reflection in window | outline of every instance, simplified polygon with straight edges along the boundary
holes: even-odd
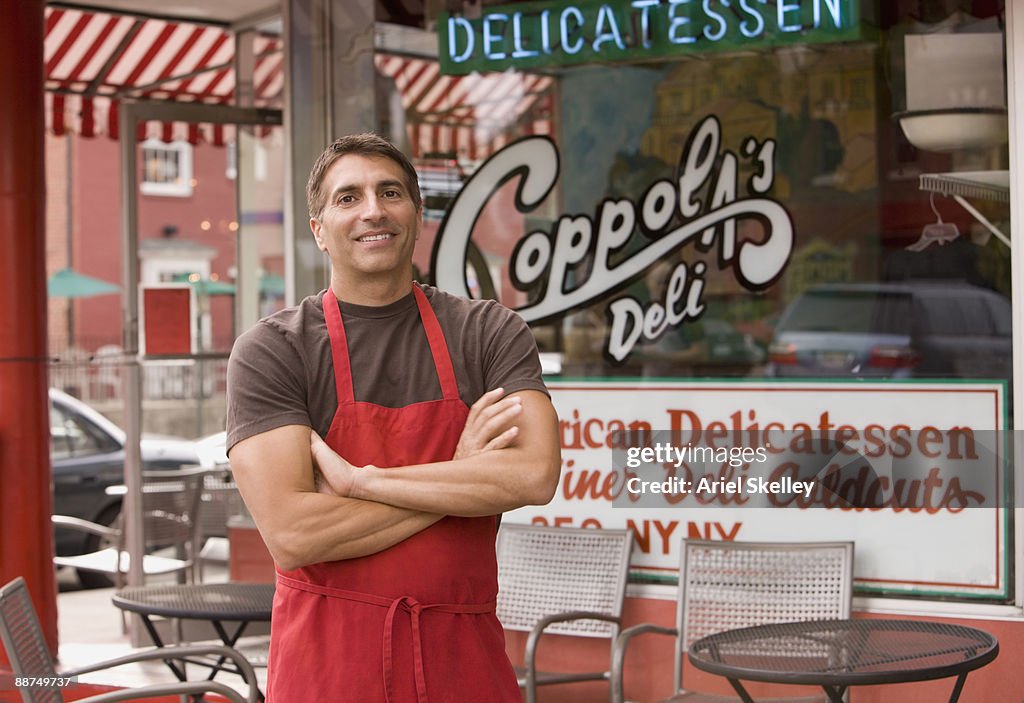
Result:
[[[554,286],[570,292],[607,264],[595,293],[532,324],[541,350],[561,355],[563,376],[618,378],[771,377],[857,378],[1009,379],[1010,251],[992,232],[1010,230],[1005,127],[984,144],[949,150],[928,150],[915,144],[892,113],[915,107],[907,100],[932,79],[946,96],[944,72],[921,70],[915,45],[984,46],[983,56],[1002,57],[1004,3],[960,3],[955,13],[946,4],[928,1],[909,11],[882,3],[862,3],[865,31],[851,41],[751,48],[743,51],[654,57],[641,61],[446,76],[433,59],[408,53],[379,53],[374,60],[384,89],[404,113],[385,126],[415,160],[425,200],[426,220],[415,266],[429,279],[437,238],[467,236],[467,265],[484,296],[488,288],[505,305],[522,311],[544,299]],[[521,170],[491,184],[486,203],[469,226],[453,227],[451,208],[487,160],[514,142],[543,134],[558,148],[558,171],[545,198],[520,208]],[[664,273],[682,267],[700,287],[698,313],[660,328],[657,320],[621,355],[610,354],[615,327],[611,305],[628,298],[641,310],[670,306]],[[738,275],[737,249],[763,242],[769,234],[751,201],[777,202],[792,223],[793,243],[781,272],[765,285],[750,285]],[[923,190],[922,175],[988,174],[985,198],[970,194],[973,212],[945,193]],[[622,278],[608,272],[704,216],[709,225]],[[685,153],[699,126],[712,119],[718,128],[704,169],[686,163]],[[513,276],[517,248],[534,233],[532,252],[553,252],[526,281]],[[986,94],[991,114],[1005,113],[1002,66],[985,74],[986,91],[957,91],[964,98]],[[622,221],[601,216],[618,208],[629,213],[630,229],[608,249],[597,242]],[[915,247],[928,227],[941,222],[955,224],[956,238]],[[665,203],[666,219],[647,232],[643,207],[656,210]],[[739,214],[729,222],[714,220],[714,211],[731,203]],[[635,315],[618,335],[626,338],[646,321]],[[757,147],[770,144],[769,169],[757,157]],[[559,229],[578,231],[578,240],[558,239]],[[955,67],[961,59],[937,52]],[[952,130],[952,139],[967,136],[968,130]]]

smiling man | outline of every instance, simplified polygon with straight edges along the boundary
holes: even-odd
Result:
[[[314,701],[467,701],[484,694],[490,702],[521,700],[494,611],[497,590],[494,542],[498,514],[521,506],[549,502],[557,484],[560,466],[557,420],[542,380],[535,341],[521,317],[493,301],[469,301],[413,281],[412,255],[422,222],[422,207],[415,169],[401,152],[379,136],[364,134],[337,139],[314,164],[307,188],[311,230],[319,248],[331,258],[330,288],[262,321],[236,340],[228,371],[228,450],[235,479],[278,568],[267,691],[269,703]]]

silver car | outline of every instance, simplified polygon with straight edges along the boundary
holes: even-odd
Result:
[[[913,281],[897,283],[858,283],[821,285],[805,291],[788,306],[778,322],[769,352],[768,375],[778,377],[953,378],[1009,380],[1011,373],[1011,301],[994,291],[957,281]]]

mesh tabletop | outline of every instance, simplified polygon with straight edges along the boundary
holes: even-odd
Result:
[[[801,622],[761,626],[727,631],[700,639],[691,645],[688,656],[695,667],[734,679],[822,685],[860,685],[917,681],[954,676],[982,667],[998,655],[998,642],[992,635],[981,630],[957,625],[927,621],[869,619]]]
[[[217,583],[213,584],[159,585],[126,588],[119,591],[112,598],[114,605],[127,611],[173,618],[200,619],[231,621],[269,621],[275,588],[273,584],[253,583]]]

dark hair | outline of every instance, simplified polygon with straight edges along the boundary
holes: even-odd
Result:
[[[330,167],[341,157],[348,154],[354,154],[366,157],[379,157],[388,158],[400,166],[404,174],[407,188],[418,211],[422,203],[417,174],[410,160],[388,140],[376,134],[370,133],[363,133],[339,138],[326,148],[313,165],[307,184],[307,202],[310,218],[319,218],[325,204],[326,196],[322,189],[325,176]]]

